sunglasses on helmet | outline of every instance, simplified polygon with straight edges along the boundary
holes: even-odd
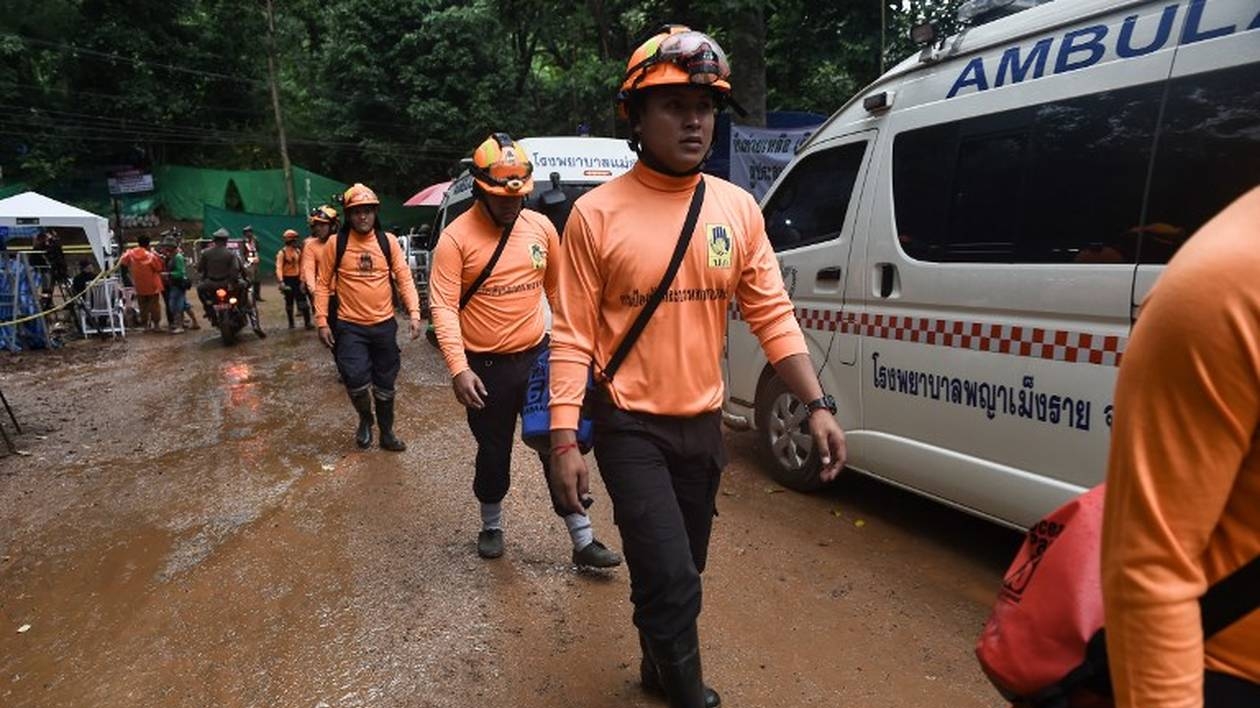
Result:
[[[652,66],[666,62],[672,62],[688,73],[691,82],[700,85],[709,85],[730,77],[730,67],[725,52],[713,38],[703,32],[690,30],[666,36],[662,40],[653,54],[629,69],[627,73],[640,72],[634,84],[643,80]],[[669,31],[668,27],[663,31]]]

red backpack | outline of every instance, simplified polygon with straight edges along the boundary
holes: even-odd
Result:
[[[1101,541],[1105,485],[1097,486],[1056,510],[1028,531],[1026,540],[1007,571],[994,610],[977,640],[976,651],[982,670],[1001,694],[1018,708],[1103,708],[1113,705],[1106,650],[1100,568]],[[1260,557],[1210,587],[1200,600],[1205,640],[1260,606]]]

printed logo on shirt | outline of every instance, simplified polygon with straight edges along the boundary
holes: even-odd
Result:
[[[542,269],[546,268],[547,262],[547,255],[546,251],[541,244],[534,243],[530,245],[529,249],[531,261],[534,269]]]
[[[360,252],[358,259],[358,269],[361,274],[371,274],[373,271],[373,261],[370,253],[364,252]]]
[[[708,247],[708,264],[710,268],[727,269],[731,268],[731,243],[729,227],[723,224],[705,224]]]

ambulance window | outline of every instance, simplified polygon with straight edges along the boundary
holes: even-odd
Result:
[[[1044,104],[1036,108],[1036,141],[1030,164],[1025,222],[1020,261],[1036,263],[1135,263],[1137,246],[1133,230],[1139,223],[1158,110],[1164,87],[1158,82]]]
[[[859,141],[815,153],[804,158],[795,166],[779,186],[764,209],[767,233],[776,252],[818,243],[837,238],[842,230],[847,212],[866,148],[866,141]]]
[[[903,250],[912,258],[940,262],[1005,263],[1134,263],[1137,249],[1134,229],[1141,221],[1142,198],[1163,85],[1151,83],[907,131],[894,140],[893,179],[897,233]]]
[[[1146,222],[1142,231],[1140,263],[1165,264],[1185,240],[1227,205],[1260,182],[1260,90],[1260,62],[1172,80],[1157,149]]]
[[[978,262],[1007,262],[1015,260],[1022,223],[1021,195],[1028,136],[1026,132],[1020,131],[965,137],[960,141],[955,171],[947,242],[943,254],[944,260]]]

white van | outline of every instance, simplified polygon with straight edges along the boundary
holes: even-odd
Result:
[[[825,390],[835,395],[853,469],[1012,527],[1024,527],[1104,477],[1117,369],[1140,303],[1179,244],[1230,201],[1260,182],[1260,5],[1254,0],[1057,0],[932,43],[845,104],[807,143],[762,202],[766,226]],[[816,455],[801,428],[804,411],[768,365],[758,345],[733,308],[727,355],[726,421],[758,430],[779,481],[798,490],[815,487]]]
[[[592,137],[558,136],[523,138],[517,142],[528,154],[533,165],[534,189],[524,205],[549,217],[561,232],[575,199],[583,193],[629,170],[637,160],[637,156],[623,139]],[[472,177],[465,171],[448,189],[439,207],[432,236],[434,243],[444,227],[473,205]]]

